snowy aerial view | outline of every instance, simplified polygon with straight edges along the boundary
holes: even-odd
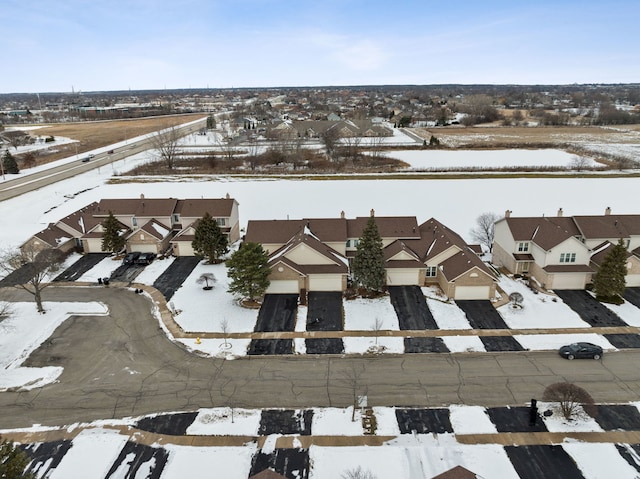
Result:
[[[535,290],[521,276],[496,272],[496,292],[491,308],[499,326],[483,329],[465,302],[449,298],[436,286],[423,286],[412,292],[423,298],[434,326],[421,332],[405,326],[403,316],[391,296],[340,298],[341,323],[337,330],[315,330],[318,304],[295,304],[291,327],[283,333],[261,328],[260,310],[244,307],[230,291],[229,268],[223,263],[194,262],[169,293],[158,286],[177,267],[180,257],[160,255],[127,282],[102,283],[120,273],[123,256],[103,255],[64,284],[51,283],[44,293],[44,314],[38,312],[30,297],[11,287],[2,288],[3,320],[0,324],[0,399],[17,408],[29,395],[65,385],[65,357],[46,351],[79,347],[64,340],[66,329],[86,328],[93,321],[107,321],[134,302],[147,307],[149,317],[121,318],[132,324],[143,320],[175,344],[180,355],[213,362],[217,370],[207,407],[198,398],[192,406],[163,410],[134,406],[109,414],[78,412],[77,420],[59,422],[54,414],[29,421],[0,420],[0,435],[21,445],[30,458],[29,469],[38,478],[161,478],[214,477],[361,478],[430,478],[449,472],[485,478],[530,478],[539,477],[634,478],[640,476],[640,447],[634,435],[640,427],[640,401],[603,401],[595,390],[598,414],[577,404],[568,420],[557,402],[539,400],[536,406],[526,394],[475,402],[463,393],[457,400],[430,399],[413,402],[413,395],[396,390],[397,403],[376,395],[375,381],[360,376],[356,365],[385,360],[474,362],[539,353],[550,370],[594,363],[565,361],[556,354],[559,347],[583,341],[603,348],[602,368],[623,350],[639,347],[640,308],[627,300],[618,305],[602,303],[620,327],[600,328],[553,291]],[[636,177],[479,179],[470,175],[461,179],[363,178],[253,178],[240,175],[128,177],[125,172],[156,157],[149,150],[1,202],[2,219],[13,226],[1,234],[4,249],[16,248],[43,228],[94,202],[112,198],[234,198],[239,205],[240,231],[245,233],[249,221],[313,218],[366,217],[372,209],[377,216],[415,216],[419,224],[434,217],[472,244],[471,231],[481,213],[492,212],[501,218],[508,209],[518,216],[555,216],[561,207],[566,215],[601,215],[608,207],[617,214],[637,214],[636,205],[629,200],[639,188]],[[227,368],[266,368],[280,356],[256,358],[256,341],[288,341],[287,361],[314,361],[325,370],[330,361],[354,361],[339,381],[346,397],[328,405],[321,398],[299,407],[289,400],[268,399],[268,392],[247,401],[239,388],[249,389],[222,372]],[[566,166],[576,158],[560,150],[442,151],[397,150],[387,153],[409,164],[409,170],[434,168],[505,167],[524,165]],[[137,346],[121,346],[115,337],[104,336],[105,345],[112,343],[119,373],[146,390],[143,365],[126,359],[135,357]],[[72,252],[46,280],[51,282],[90,256]],[[183,147],[215,147],[217,139],[211,134],[185,136]],[[475,383],[484,374],[474,368],[461,382]],[[112,384],[110,379],[94,377],[87,371],[82,381]],[[396,130],[394,144],[411,142]],[[327,340],[331,347],[317,354],[320,342]],[[93,386],[66,394],[88,395]],[[212,287],[203,289],[202,277],[210,279]],[[534,394],[541,399],[546,383]],[[597,189],[606,195],[587,194]]]

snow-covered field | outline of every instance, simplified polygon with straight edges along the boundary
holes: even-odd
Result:
[[[600,214],[609,206],[616,214],[638,213],[637,205],[628,199],[637,196],[640,178],[546,179],[385,180],[381,177],[350,181],[257,180],[222,177],[193,179],[167,178],[162,181],[106,184],[113,172],[121,172],[150,158],[148,152],[120,162],[0,203],[0,213],[6,225],[0,238],[1,247],[14,247],[49,224],[100,198],[135,197],[222,197],[228,193],[239,201],[242,226],[250,219],[321,217],[337,217],[343,209],[349,217],[366,216],[373,207],[378,215],[415,215],[421,223],[433,216],[466,238],[479,213],[512,210],[514,216],[553,215],[561,206],[567,215]],[[451,435],[404,435],[385,446],[341,448],[312,446],[309,453],[312,460],[311,479],[336,477],[358,464],[370,465],[377,478],[430,477],[460,463],[484,477],[517,477],[501,445],[462,445]],[[102,305],[91,303],[47,304],[47,315],[37,315],[33,303],[12,305],[20,313],[0,324],[0,389],[24,385],[35,387],[59,377],[60,369],[19,372],[20,363],[71,314],[106,314]],[[240,309],[225,291],[224,265],[198,268],[171,300],[181,312],[175,318],[190,330],[221,331],[221,322],[227,318],[236,331],[250,331],[257,312]],[[255,444],[237,448],[197,448],[168,445],[169,460],[162,479],[189,477],[201,477],[202,471],[220,470],[221,477],[248,477],[248,459],[255,451]],[[107,429],[96,429],[84,431],[75,441],[71,451],[50,478],[102,477],[125,440]],[[560,301],[526,294],[524,310],[512,311],[506,305],[499,310],[510,327],[522,329],[541,327],[580,327],[585,324]],[[573,456],[586,477],[623,478],[637,476],[610,445],[570,443],[562,446]],[[371,331],[378,316],[384,330],[398,328],[389,304],[384,302],[345,304],[345,328]],[[457,306],[429,298],[428,303],[440,328],[450,330],[470,328]],[[492,429],[480,410],[456,409],[453,421],[467,433]],[[516,338],[527,349],[551,349],[578,338],[574,335],[521,335]],[[326,432],[357,434],[357,429],[345,428],[345,412],[327,411],[317,419],[317,427]],[[198,426],[232,434],[235,427],[252,431],[256,420],[247,412],[247,421],[234,427],[211,412],[202,412],[211,416]],[[444,342],[453,351],[484,350],[478,337],[448,336]],[[213,291],[205,292],[194,281],[207,268],[219,279]],[[157,261],[138,278],[149,285],[168,265],[170,260]],[[615,309],[629,324],[640,324],[638,309],[627,304]],[[89,282],[106,275],[115,262],[106,260],[85,276]],[[347,352],[359,353],[376,339],[345,341]],[[377,338],[391,352],[401,349],[398,338]],[[605,338],[585,332],[582,337],[611,349]],[[522,289],[517,283],[503,278],[501,285],[507,292]],[[511,161],[516,165],[534,160],[514,152]],[[204,307],[216,302],[216,314],[203,314]],[[234,345],[234,355],[246,350],[246,342]],[[297,330],[303,325],[307,310],[301,308]],[[392,421],[384,420],[384,429],[394,435]],[[211,351],[220,351],[220,341],[211,344]],[[380,417],[389,417],[389,412],[380,412]],[[420,476],[419,463],[426,467]]]

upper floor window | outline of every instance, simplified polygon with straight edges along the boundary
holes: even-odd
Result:
[[[180,221],[180,215],[178,214],[174,214],[173,213],[172,218],[173,223],[179,223]]]
[[[348,248],[353,247],[357,247],[358,243],[359,243],[359,239],[353,239],[355,240],[348,239],[346,243],[346,247]]]
[[[426,272],[426,276],[429,277],[436,277],[437,275],[437,267],[435,266],[427,266]]]
[[[561,253],[560,258],[560,263],[574,263],[576,260],[576,253]]]
[[[224,226],[226,225],[226,221],[225,218],[217,218],[216,221],[218,226]]]
[[[132,225],[133,227],[137,227],[137,219],[134,217],[132,217]]]
[[[517,251],[520,252],[528,252],[529,250],[529,242],[519,242],[517,245]]]

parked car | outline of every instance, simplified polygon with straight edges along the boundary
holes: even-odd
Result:
[[[88,156],[81,159],[83,160],[80,161],[84,162],[88,162],[92,159],[90,158],[92,157]]]
[[[577,358],[590,358],[598,360],[602,357],[603,350],[600,346],[586,342],[578,342],[560,347],[559,352],[560,356],[570,360]]]
[[[139,252],[130,252],[124,257],[123,262],[124,265],[129,265],[134,264],[137,260],[141,253]]]
[[[136,264],[143,264],[147,265],[152,263],[156,256],[156,254],[155,253],[147,252],[142,252],[135,261]]]
[[[106,153],[110,154],[113,154],[114,152],[113,148],[112,150],[110,150]]]

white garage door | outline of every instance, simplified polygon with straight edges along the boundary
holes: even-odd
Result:
[[[552,285],[549,289],[569,289],[567,290],[584,289],[585,287],[585,276],[583,273],[579,274],[557,274],[557,273],[553,275],[553,280]]]
[[[639,287],[640,285],[640,274],[631,274],[626,276],[625,275],[626,286],[629,287]]]
[[[132,252],[144,252],[157,253],[157,248],[155,244],[132,244],[130,247]]]
[[[456,286],[454,294],[454,299],[461,300],[482,300],[490,299],[490,286]]]
[[[86,245],[87,247],[85,251],[87,253],[98,253],[103,252],[102,249],[102,239],[100,238],[88,238],[86,241]]]
[[[266,293],[271,294],[295,294],[299,293],[298,282],[297,280],[273,280],[266,291]]]
[[[192,247],[190,242],[186,242],[182,241],[176,243],[178,246],[178,255],[181,256],[195,256],[195,253]]]
[[[387,270],[387,286],[404,285],[419,285],[419,270],[396,269],[398,270]]]
[[[309,291],[342,291],[342,275],[309,275]]]

